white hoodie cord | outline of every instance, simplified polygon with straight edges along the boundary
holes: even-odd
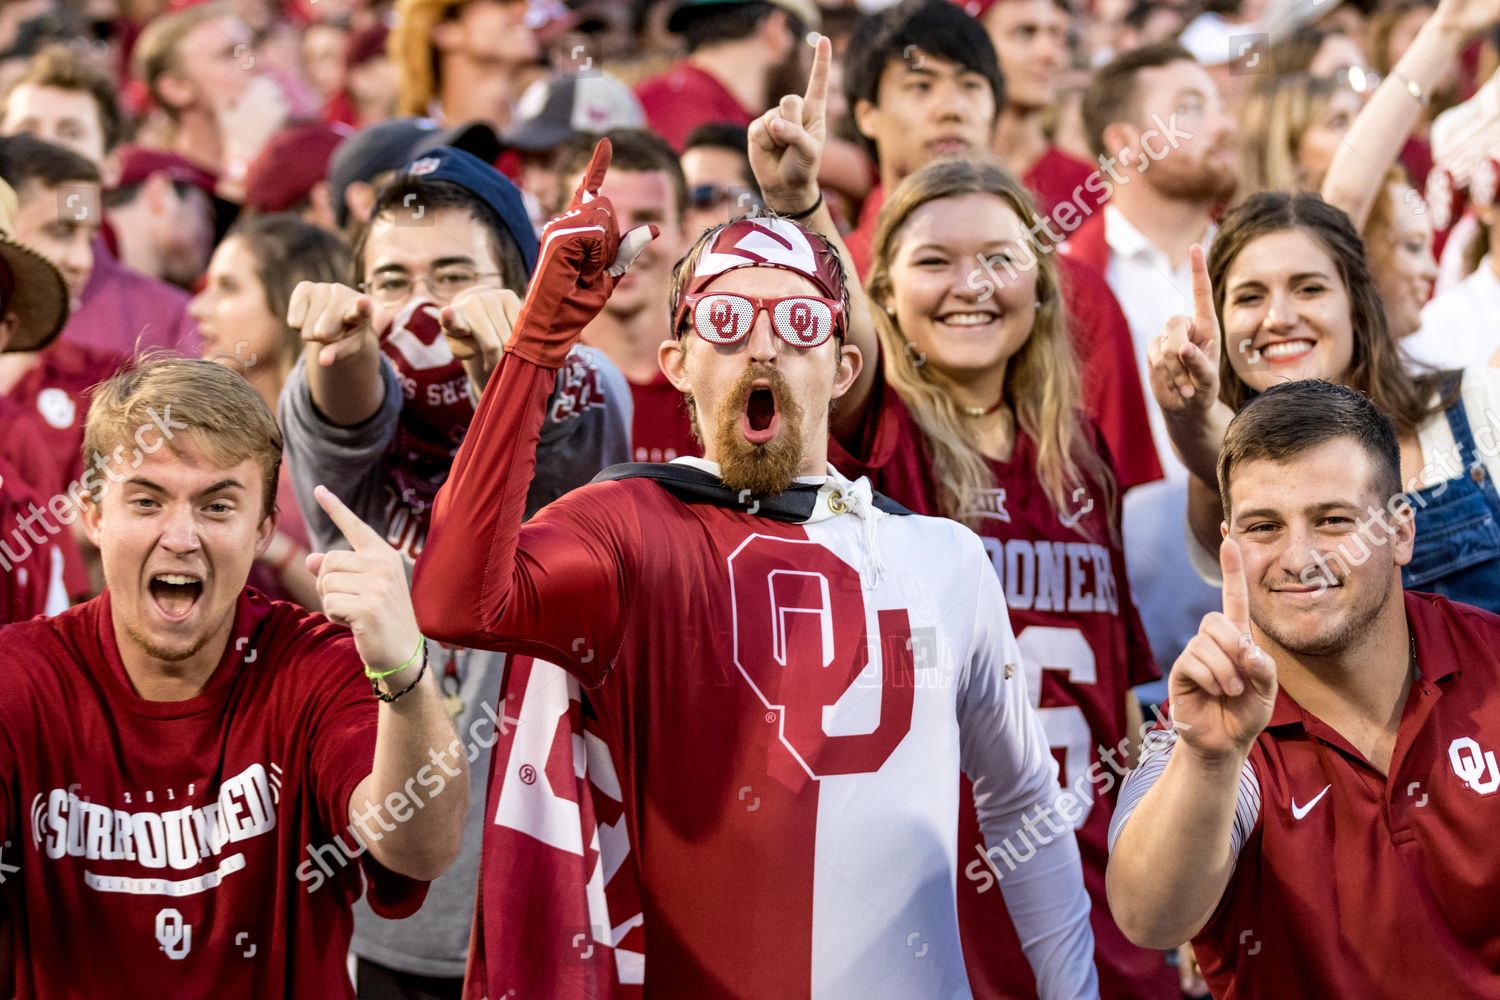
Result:
[[[885,574],[876,525],[877,520],[885,515],[873,505],[873,489],[865,476],[853,481],[846,480],[830,467],[828,485],[833,491],[824,494],[829,510],[835,514],[852,513],[862,520],[865,560],[861,575],[863,589],[874,590],[880,586]]]

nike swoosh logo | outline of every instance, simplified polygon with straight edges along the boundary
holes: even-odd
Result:
[[[1321,791],[1311,800],[1304,805],[1299,806],[1293,796],[1291,803],[1291,811],[1294,819],[1299,821],[1304,818],[1328,791],[1331,785],[1325,785],[1325,788]]]

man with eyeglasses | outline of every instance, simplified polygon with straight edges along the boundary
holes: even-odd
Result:
[[[1059,794],[1056,765],[1028,695],[999,582],[974,534],[946,519],[913,516],[827,463],[828,411],[859,374],[861,354],[846,338],[848,324],[872,322],[865,310],[851,316],[844,267],[830,242],[784,217],[739,219],[703,234],[673,272],[673,340],[660,345],[660,362],[704,429],[705,458],[616,468],[523,523],[525,496],[544,422],[543,391],[640,246],[640,229],[621,237],[609,198],[601,194],[611,151],[603,139],[566,214],[544,229],[542,259],[494,377],[439,500],[414,580],[422,628],[447,640],[544,656],[581,680],[617,755],[622,821],[637,852],[646,944],[644,991],[658,996],[967,997],[956,910],[958,781],[941,780],[963,768],[986,793],[977,804],[987,840],[999,845]],[[1086,896],[1073,832],[1065,828],[1004,882],[1007,900],[1046,1000],[1097,996]],[[489,952],[504,927],[538,921],[537,913],[502,907],[504,849],[487,842],[469,989],[530,995],[547,985],[494,976]],[[830,43],[821,39],[807,105],[825,101]],[[572,981],[594,981],[577,947],[599,933],[573,935]]]
[[[316,551],[341,546],[334,527],[313,498],[314,486],[324,484],[411,561],[422,551],[434,496],[444,481],[504,343],[496,326],[515,314],[539,253],[519,191],[491,167],[464,151],[440,146],[413,161],[377,196],[369,225],[355,247],[353,286],[303,282],[294,292],[287,322],[300,330],[307,348],[283,390],[280,415],[292,478]],[[499,717],[538,718],[551,732],[569,699],[559,684],[560,707],[526,705],[524,696],[501,702],[507,660],[494,652],[445,645],[433,660],[471,768],[473,803],[462,853],[447,874],[433,884],[421,920],[393,923],[358,905],[354,941],[361,997],[458,996],[465,965],[485,812],[480,804]],[[536,478],[525,502],[527,515],[629,455],[630,392],[621,374],[600,351],[580,346],[566,356],[549,389]]]

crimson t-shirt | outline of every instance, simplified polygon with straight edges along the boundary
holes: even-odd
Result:
[[[1075,828],[1090,897],[1101,995],[1112,1000],[1174,998],[1177,986],[1160,953],[1139,948],[1127,941],[1110,916],[1105,889],[1108,829],[1124,760],[1113,770],[1096,748],[1119,748],[1126,734],[1124,706],[1130,687],[1160,678],[1131,595],[1122,547],[1109,531],[1104,493],[1093,482],[1073,495],[1074,509],[1060,513],[1048,499],[1036,474],[1036,444],[1021,432],[1009,462],[988,461],[994,484],[979,501],[976,527],[1000,579],[1028,678],[1028,687],[1058,761],[1062,784],[1079,792],[1081,810]],[[960,812],[960,864],[966,876],[958,881],[959,916],[971,986],[978,997],[1034,997],[1036,984],[984,855],[984,843],[972,808]],[[930,446],[902,399],[881,377],[875,388],[862,436],[852,452],[830,437],[829,461],[848,476],[868,475],[875,488],[918,513],[940,515]],[[1108,463],[1108,450],[1094,425],[1086,426],[1092,443]],[[1002,879],[1014,868],[1002,856],[993,862]],[[1111,514],[1119,524],[1118,496]]]
[[[685,61],[681,61],[662,74],[642,82],[636,89],[636,95],[645,111],[650,127],[680,153],[687,139],[696,128],[703,124],[722,122],[748,127],[754,119],[754,114],[748,110],[711,74]]]
[[[115,996],[126,983],[165,997],[353,999],[345,962],[362,872],[370,879],[371,902],[384,916],[403,917],[419,908],[427,886],[385,870],[362,852],[349,823],[349,797],[372,768],[378,713],[348,631],[288,603],[272,603],[248,588],[239,598],[230,645],[199,696],[179,702],[146,701],[133,691],[115,643],[108,593],[55,617],[7,627],[0,637],[0,852],[0,916],[15,929],[16,988],[19,999]]]
[[[630,382],[633,406],[632,449],[634,462],[668,462],[683,456],[702,456],[702,444],[694,437],[684,394],[667,380],[665,374],[659,372],[649,383]]]

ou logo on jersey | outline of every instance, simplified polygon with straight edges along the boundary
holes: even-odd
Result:
[[[1481,795],[1490,795],[1500,790],[1500,770],[1493,750],[1484,751],[1473,738],[1463,737],[1451,741],[1448,752],[1450,763],[1455,773],[1467,787]]]
[[[914,704],[914,658],[908,614],[903,608],[878,611],[880,656],[878,687],[870,682],[868,694],[879,696],[879,718],[872,731],[830,736],[825,724],[871,664],[863,590],[857,571],[824,546],[812,541],[752,534],[729,558],[734,626],[734,663],[766,708],[781,710],[779,739],[813,779],[878,771],[910,731]]]

